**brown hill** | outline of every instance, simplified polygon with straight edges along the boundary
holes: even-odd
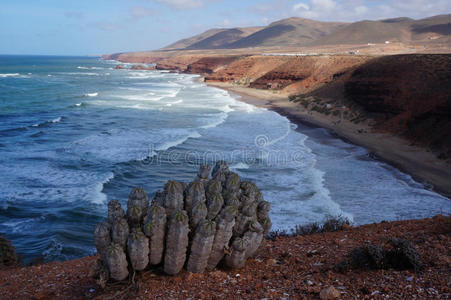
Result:
[[[218,33],[225,31],[229,30],[228,29],[224,29],[216,28],[215,29],[211,29],[204,32],[200,34],[184,39],[178,41],[163,48],[161,49],[163,50],[167,50],[184,49],[192,45],[208,38]]]
[[[434,55],[398,55],[381,57],[368,62],[355,70],[345,85],[345,94],[347,98],[361,105],[370,114],[372,118],[378,121],[376,127],[396,134],[408,137],[412,142],[437,151],[443,159],[451,158],[451,55]]]
[[[326,45],[349,44],[383,43],[386,41],[409,41],[411,33],[408,29],[408,25],[410,22],[402,18],[400,21],[394,21],[390,20],[384,21],[362,21],[351,24],[327,36],[317,39],[310,44],[314,45]]]
[[[346,23],[332,22],[323,22],[300,18],[289,18],[272,23],[263,29],[257,32],[226,46],[228,48],[238,48],[283,46],[301,46],[311,42],[319,38],[330,34],[346,25]]]
[[[336,31],[329,35],[318,39],[312,42],[311,45],[327,45],[350,44],[383,43],[386,41],[397,42],[409,42],[418,40],[433,39],[441,40],[448,39],[451,34],[451,15],[440,15],[424,19],[416,20],[405,18],[400,18],[375,21],[362,21],[353,23]]]
[[[407,43],[417,41],[440,42],[451,42],[451,14],[435,16],[419,20],[407,18],[397,18],[373,21],[366,20],[353,23],[331,22],[324,22],[300,18],[289,18],[274,22],[265,27],[257,27],[222,29],[212,29],[190,38],[182,40],[162,49],[164,50],[182,49],[189,50],[216,49],[238,49],[256,47],[275,47],[282,48],[291,47],[312,46],[381,43],[386,41]]]
[[[191,49],[211,49],[220,48],[224,45],[232,43],[253,33],[262,29],[264,27],[247,27],[245,28],[217,28],[208,30],[200,34],[184,39],[178,41],[172,44],[161,49],[163,50]]]
[[[224,44],[225,45],[231,44],[248,36],[262,29],[262,27],[250,27],[246,28],[234,28],[221,31],[213,35],[198,42],[192,44],[185,49],[211,49],[224,48]]]

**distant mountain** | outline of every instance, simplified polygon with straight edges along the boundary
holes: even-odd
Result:
[[[229,44],[246,37],[251,34],[265,27],[247,27],[245,28],[217,29],[211,29],[204,32],[198,35],[185,39],[176,42],[162,49],[164,50],[183,49],[214,49],[219,48],[223,45]]]
[[[282,46],[297,46],[304,45],[326,35],[330,34],[347,25],[346,23],[330,22],[323,22],[299,18],[289,18],[272,23],[263,29],[233,43],[223,46],[226,48],[238,48]]]
[[[231,44],[248,36],[262,29],[264,27],[250,27],[246,28],[234,28],[226,30],[221,31],[205,39],[191,45],[186,49],[213,49],[222,48],[226,45]]]
[[[382,43],[386,41],[391,41],[406,42],[425,39],[432,36],[439,37],[451,34],[451,15],[442,15],[420,20],[415,20],[407,18],[400,18],[375,21],[364,21],[356,22],[342,28],[327,36],[318,39],[311,43],[311,45],[326,45],[349,44],[376,43]]]
[[[177,42],[162,49],[164,50],[179,49],[234,49],[256,47],[292,47],[349,44],[382,43],[386,41],[393,41],[405,42],[428,39],[432,40],[451,41],[451,14],[431,17],[419,20],[407,18],[397,18],[374,21],[365,20],[353,23],[331,22],[324,22],[300,18],[289,18],[274,22],[265,27],[257,27],[222,29],[212,29],[200,34]]]
[[[178,41],[174,43],[163,48],[161,49],[163,50],[184,49],[196,43],[206,39],[220,32],[228,30],[229,29],[210,29],[200,34],[184,39]]]

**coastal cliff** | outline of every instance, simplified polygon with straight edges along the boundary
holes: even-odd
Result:
[[[126,62],[152,62],[156,64],[156,69],[203,75],[205,83],[230,90],[237,93],[263,99],[260,103],[252,103],[273,109],[295,120],[304,120],[315,125],[328,128],[348,140],[365,147],[373,153],[414,176],[418,180],[431,184],[446,195],[451,195],[451,190],[448,183],[451,178],[450,166],[451,160],[451,79],[451,54],[409,54],[380,56],[347,54],[325,55],[223,54],[220,50],[213,52],[180,51],[168,53],[156,52],[151,55],[144,53],[132,53],[104,56],[105,59],[116,59]]]
[[[364,119],[371,119],[372,128],[381,132],[388,132],[407,139],[413,144],[425,147],[436,154],[439,158],[450,161],[451,157],[451,130],[441,130],[451,127],[451,54],[418,54],[411,55],[376,56],[350,55],[283,56],[241,55],[218,56],[212,55],[179,55],[170,57],[146,58],[142,62],[152,59],[158,69],[204,75],[206,83],[224,82],[243,87],[270,91],[277,96],[310,98],[326,99],[328,105],[345,105]],[[119,55],[117,58],[136,63],[136,57],[131,61]]]
[[[381,57],[370,61],[358,67],[352,74],[345,84],[345,97],[351,101],[357,103],[363,107],[370,117],[376,120],[375,128],[407,137],[412,143],[424,146],[438,153],[439,157],[451,161],[451,55],[396,55]]]

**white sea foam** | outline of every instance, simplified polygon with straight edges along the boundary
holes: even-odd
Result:
[[[177,88],[179,89],[154,92],[148,92],[144,94],[119,95],[113,97],[118,98],[129,100],[136,101],[159,101],[165,98],[174,98],[177,96],[181,89],[179,88]]]
[[[250,166],[248,164],[241,162],[234,164],[230,166],[230,169],[234,170],[238,170],[240,169],[244,170],[245,169],[249,169]]]
[[[201,128],[205,129],[214,128],[225,122],[226,118],[227,120],[228,114],[226,113],[219,113],[221,114],[216,114],[210,115],[213,117],[209,117],[208,120],[213,120],[213,121],[205,125],[201,126]]]
[[[183,137],[176,140],[170,141],[165,142],[158,146],[156,148],[157,151],[167,150],[171,148],[179,145],[183,143],[189,139],[190,138],[198,138],[202,136],[196,131],[192,132],[191,131],[188,135]]]
[[[79,107],[83,105],[83,103],[79,103],[75,104],[75,106]]]
[[[100,67],[88,67],[78,66],[77,69],[90,70],[101,70],[106,68]]]
[[[167,103],[166,106],[170,107],[176,104],[184,103],[183,102],[183,100],[181,99],[170,103]]]
[[[114,173],[110,172],[105,176],[104,180],[94,185],[92,197],[90,197],[92,203],[97,204],[105,204],[107,200],[107,195],[102,192],[105,184],[109,182],[110,180],[114,178]]]
[[[172,129],[142,130],[136,129],[132,130],[124,129],[113,129],[101,133],[95,134],[73,142],[66,147],[67,152],[78,154],[83,152],[86,160],[101,161],[107,161],[115,163],[132,161],[133,160],[141,160],[154,154],[153,151],[162,151],[181,144],[191,138],[197,138],[201,136],[198,132],[184,129]]]
[[[0,78],[13,77],[17,77],[21,75],[18,73],[0,73]]]
[[[56,123],[61,122],[62,118],[63,117],[60,117],[47,121],[41,123],[37,123],[30,126],[33,127],[37,127],[42,126],[46,124],[52,123]]]
[[[25,75],[18,73],[0,73],[0,78],[6,78],[10,77],[15,78],[30,78],[30,76],[29,75]]]
[[[160,101],[165,96],[155,96],[155,93],[150,92],[145,94],[139,95],[134,94],[130,95],[126,95],[114,96],[117,98],[135,101]]]
[[[232,112],[235,110],[233,109],[228,105],[224,105],[226,106],[219,107],[220,110],[227,113]]]
[[[87,93],[83,95],[86,97],[94,97],[98,96],[98,92],[93,92],[95,93]]]
[[[115,107],[122,108],[130,109],[147,110],[155,110],[155,107],[154,107],[147,105],[137,104],[133,104],[135,105],[120,105]]]
[[[100,74],[99,73],[91,72],[61,72],[61,74],[66,75],[74,75],[79,76],[77,75],[93,76],[100,76]]]

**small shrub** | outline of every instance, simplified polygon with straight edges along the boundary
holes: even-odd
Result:
[[[313,234],[318,233],[331,232],[343,230],[347,227],[351,226],[351,222],[347,218],[340,216],[332,217],[334,216],[327,216],[326,220],[321,226],[319,223],[315,222],[304,225],[297,225],[293,228],[288,231],[286,230],[280,230],[272,231],[267,235],[267,239],[274,240],[279,237],[285,237],[304,236]]]
[[[303,100],[302,99],[300,103],[305,107],[303,108],[306,108],[307,109],[309,105],[309,101],[308,101],[304,99]]]
[[[411,269],[418,270],[422,269],[423,265],[420,255],[410,241],[401,239],[392,238],[384,245],[373,245],[369,244],[362,247],[355,248],[349,252],[345,259],[336,265],[335,269],[339,272],[343,273],[349,270],[385,269],[391,268],[401,270]]]

